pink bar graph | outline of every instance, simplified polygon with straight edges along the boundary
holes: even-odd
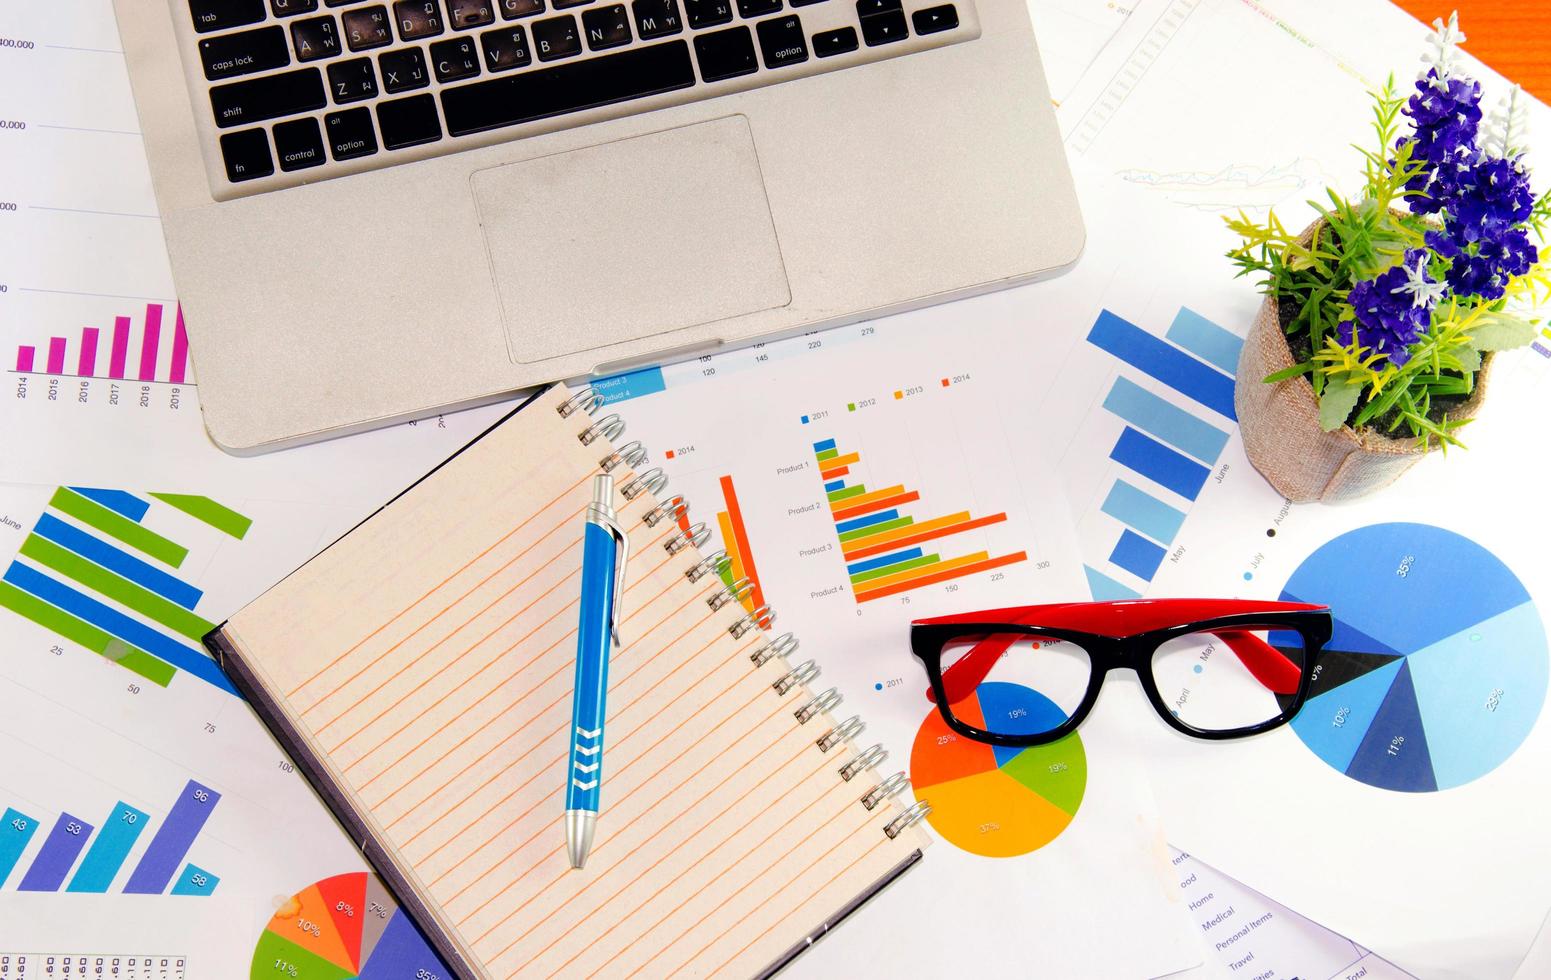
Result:
[[[184,319],[180,304],[177,308],[176,314],[175,329],[171,354],[171,364],[169,378],[170,383],[179,384],[184,383],[188,356],[188,340],[186,332]]]
[[[17,350],[16,372],[29,373],[33,371],[34,365],[35,348],[32,346],[19,346]]]
[[[47,373],[53,375],[62,375],[64,371],[64,365],[66,349],[66,338],[55,337],[50,339],[47,362]]]
[[[149,304],[146,309],[146,317],[142,345],[138,378],[142,381],[154,381],[158,350],[161,321],[163,307],[157,304]]]
[[[77,374],[81,377],[95,377],[96,354],[99,332],[97,327],[84,327],[82,333]]]
[[[130,319],[126,316],[119,316],[115,318],[110,356],[109,379],[125,379]]]

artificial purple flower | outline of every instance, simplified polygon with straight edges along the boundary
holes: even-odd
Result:
[[[1432,214],[1442,209],[1477,155],[1476,142],[1482,115],[1480,104],[1482,93],[1480,84],[1469,78],[1441,74],[1436,66],[1416,82],[1416,92],[1409,100],[1405,111],[1413,123],[1415,148],[1413,158],[1424,167],[1406,186],[1416,193],[1407,200],[1413,213]]]
[[[1403,366],[1411,358],[1409,347],[1420,339],[1430,324],[1432,310],[1444,288],[1428,269],[1429,255],[1425,249],[1413,249],[1406,253],[1402,262],[1372,279],[1357,283],[1350,291],[1349,298],[1356,320],[1340,323],[1336,334],[1344,346],[1351,346],[1354,341],[1385,357],[1395,366]]]

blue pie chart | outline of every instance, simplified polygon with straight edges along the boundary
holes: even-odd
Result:
[[[1543,708],[1548,682],[1548,639],[1539,612],[1523,584],[1501,560],[1474,541],[1449,530],[1418,523],[1386,523],[1357,528],[1324,544],[1295,570],[1281,594],[1282,600],[1329,604],[1335,620],[1333,638],[1316,662],[1310,696],[1290,727],[1312,752],[1332,768],[1370,786],[1401,792],[1432,792],[1465,785],[1498,768],[1525,741]]]

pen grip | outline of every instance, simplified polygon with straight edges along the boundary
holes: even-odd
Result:
[[[602,770],[608,665],[610,655],[617,552],[618,544],[610,530],[589,521],[584,532],[582,577],[571,733],[571,746],[565,809],[598,811]]]

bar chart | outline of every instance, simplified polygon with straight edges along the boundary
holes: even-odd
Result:
[[[987,550],[945,559],[940,553],[928,553],[922,545],[1007,521],[1005,512],[976,518],[967,510],[921,521],[907,513],[908,505],[920,502],[920,493],[901,484],[871,490],[864,482],[851,482],[851,468],[861,463],[861,452],[843,451],[834,438],[813,443],[815,458],[856,602],[863,603],[991,570],[1027,560],[1027,552],[1020,551],[992,557]]]
[[[1243,340],[1188,308],[1180,308],[1162,339],[1106,309],[1101,312],[1087,335],[1086,342],[1121,363],[1102,402],[1103,410],[1121,429],[1107,455],[1119,472],[1108,485],[1099,509],[1121,526],[1104,562],[1084,565],[1094,599],[1138,598],[1142,591],[1126,581],[1151,582],[1184,524],[1189,509],[1204,489],[1228,442],[1236,418],[1233,405],[1234,374]],[[1188,408],[1159,393],[1158,387],[1184,397]]]
[[[195,521],[226,538],[241,540],[252,525],[250,519],[207,497],[175,494],[133,494],[118,490],[60,486],[54,493],[0,580],[0,607],[35,623],[64,640],[102,656],[154,684],[165,688],[180,671],[234,695],[238,692],[199,642],[215,625],[197,612],[204,593],[177,574],[189,560],[190,549],[167,536],[166,526]],[[154,504],[158,504],[155,527],[147,526]]]
[[[750,613],[766,603],[742,511],[732,477],[726,474],[720,477],[719,484],[726,509],[717,513],[717,518],[722,542],[729,559],[728,566],[722,573],[723,581],[729,588],[741,580],[747,579],[750,588],[740,601]]]
[[[33,840],[41,836],[41,845],[34,851],[13,887],[22,892],[108,893],[129,862],[130,854],[155,819],[144,811],[119,800],[104,817],[100,829],[89,821],[64,811],[56,816],[46,832],[41,830],[43,822],[11,806],[0,817],[0,889],[6,888],[18,872]],[[222,794],[194,780],[189,780],[137,859],[120,890],[123,894],[202,896],[213,894],[221,878],[187,859]]]
[[[148,383],[193,384],[186,329],[181,305],[150,303],[135,314],[113,315],[111,325],[84,325],[75,337],[53,336],[41,350],[34,344],[17,345],[13,373],[29,375],[39,373],[55,377],[136,381]]]

